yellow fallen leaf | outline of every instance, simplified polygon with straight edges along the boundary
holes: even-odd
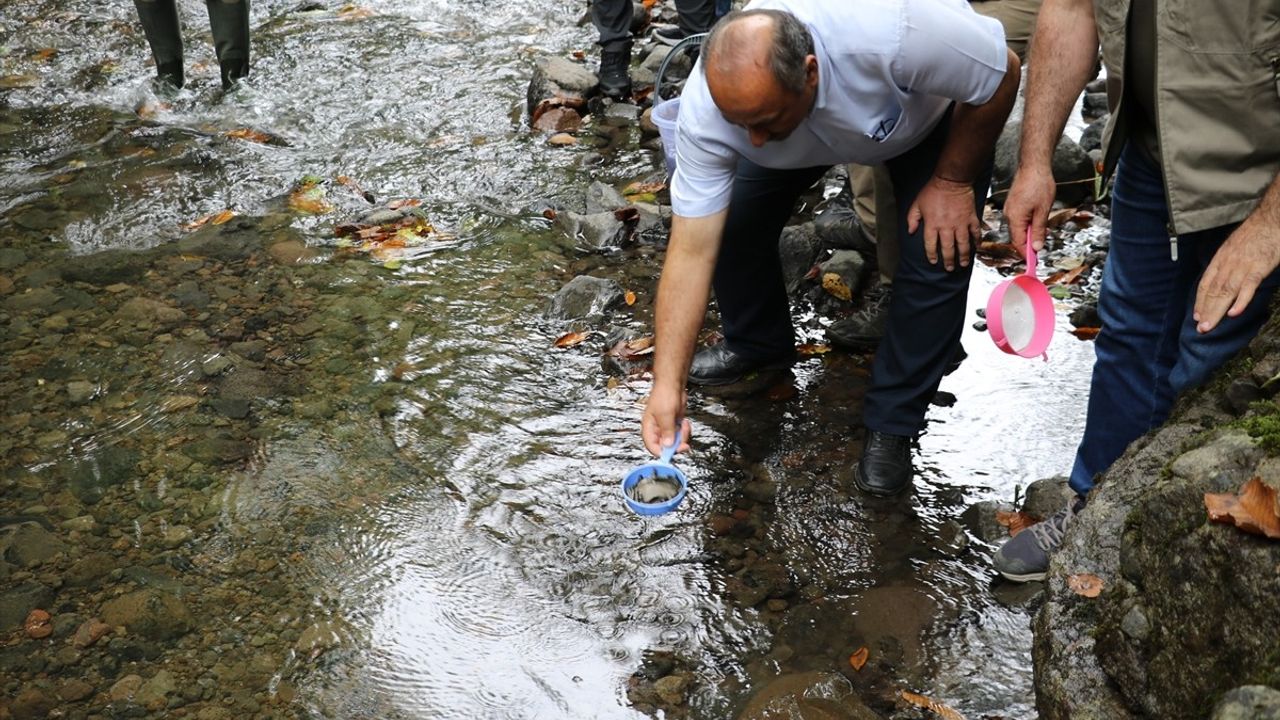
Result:
[[[849,662],[855,671],[860,671],[865,665],[869,656],[869,651],[867,647],[863,646],[854,652],[849,658]]]
[[[227,209],[219,212],[203,216],[189,223],[183,225],[182,228],[189,231],[197,229],[207,224],[220,225],[227,222],[236,216],[235,212],[229,209]]]
[[[1084,573],[1070,575],[1067,580],[1068,588],[1078,595],[1089,598],[1095,598],[1099,596],[1103,589],[1104,585],[1104,581],[1096,575]]]
[[[831,346],[824,344],[800,344],[796,349],[800,355],[811,356],[819,355],[827,353],[831,351]]]
[[[944,720],[965,720],[964,716],[957,711],[932,699],[922,695],[906,691],[899,691],[899,695],[907,702],[918,707],[926,709],[936,714]]]
[[[822,285],[825,290],[832,295],[844,301],[851,301],[852,295],[850,288],[837,273],[825,273],[822,278]]]
[[[328,213],[335,207],[326,200],[324,187],[317,184],[305,183],[289,195],[288,205],[292,210],[302,213],[318,215]]]
[[[636,296],[634,292],[630,291],[626,291],[624,298],[625,304],[629,306],[633,305],[636,301]]]

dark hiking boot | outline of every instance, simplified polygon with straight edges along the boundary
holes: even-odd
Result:
[[[875,238],[866,230],[852,204],[852,193],[847,191],[847,189],[831,199],[824,210],[815,217],[814,224],[815,232],[825,247],[835,249],[852,249],[862,253],[871,254],[875,252]]]
[[[724,341],[716,345],[700,350],[694,355],[688,375],[688,382],[695,385],[714,386],[734,384],[743,380],[752,373],[764,370],[778,370],[786,368],[795,361],[795,353],[792,351],[774,359],[764,360],[746,358],[730,350]]]
[[[892,285],[881,285],[879,289],[868,294],[865,306],[853,315],[833,323],[827,330],[827,335],[832,345],[838,348],[861,351],[873,351],[883,336],[886,328],[892,292]]]
[[[854,484],[861,490],[870,494],[885,497],[898,494],[909,486],[913,472],[910,454],[911,437],[869,431],[864,447],[863,455],[854,470]]]
[[[1043,580],[1046,576],[1051,556],[1061,547],[1066,532],[1077,513],[1083,508],[1085,503],[1082,498],[1075,498],[1065,507],[1046,520],[1025,529],[1005,543],[993,556],[993,566],[1005,578],[1014,582],[1026,582]]]
[[[599,85],[601,93],[615,100],[623,100],[629,97],[631,93],[631,80],[629,74],[629,69],[631,57],[631,49],[629,44],[625,49],[615,50],[603,50],[601,56],[599,78]]]
[[[157,63],[156,90],[162,93],[167,92],[171,89],[175,90],[180,89],[184,86],[184,70],[182,60]]]
[[[660,26],[654,30],[652,37],[657,42],[669,46],[674,46],[683,40],[688,34],[678,25],[666,25]]]

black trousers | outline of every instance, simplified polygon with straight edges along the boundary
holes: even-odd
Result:
[[[901,258],[894,284],[887,329],[874,358],[870,388],[864,402],[863,421],[868,429],[898,435],[914,435],[923,428],[925,411],[959,342],[964,324],[971,264],[948,272],[941,263],[930,265],[923,250],[923,226],[908,235],[906,213],[933,173],[949,130],[950,112],[925,139],[909,151],[887,162],[897,204]],[[722,245],[713,281],[726,341],[734,352],[753,359],[770,360],[793,351],[794,334],[777,245],[780,234],[800,194],[820,178],[829,166],[789,170],[767,169],[743,159],[738,164]],[[989,165],[974,183],[975,210],[980,218],[990,180]]]
[[[631,41],[630,31],[633,18],[633,7],[632,0],[592,0],[590,9],[592,22],[599,35],[597,42],[603,49],[613,51],[626,49]],[[715,0],[676,0],[679,26],[687,34],[708,32],[716,19]]]

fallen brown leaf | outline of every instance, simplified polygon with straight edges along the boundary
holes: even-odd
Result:
[[[654,350],[654,336],[648,336],[625,341],[618,341],[605,355],[617,357],[623,360],[633,360],[640,357],[652,354]]]
[[[1103,589],[1104,583],[1102,579],[1095,575],[1086,573],[1080,573],[1071,575],[1067,578],[1067,584],[1070,590],[1079,595],[1089,598],[1095,598],[1099,596]]]
[[[245,140],[261,144],[270,144],[274,139],[266,133],[248,128],[240,128],[225,132],[224,135],[230,138]]]
[[[624,300],[625,304],[629,306],[633,305],[636,301],[636,297],[635,292],[627,290],[624,296]]]
[[[937,701],[925,696],[906,691],[899,691],[899,695],[907,702],[918,707],[926,709],[936,714],[944,720],[965,720],[964,716],[957,711]]]
[[[860,671],[865,665],[869,656],[869,651],[867,647],[863,646],[856,650],[849,658],[849,662],[855,671]]]
[[[44,62],[54,57],[58,52],[56,48],[43,48],[32,54],[31,59],[37,62]]]
[[[1055,228],[1059,227],[1072,218],[1077,214],[1078,208],[1063,208],[1050,213],[1046,221],[1046,226],[1050,228]]]
[[[1243,485],[1238,495],[1229,493],[1205,493],[1204,499],[1210,520],[1234,525],[1243,531],[1273,539],[1280,539],[1280,495],[1258,477],[1254,477]]]
[[[582,343],[589,337],[589,333],[585,332],[570,332],[561,336],[554,341],[554,346],[558,348],[569,348],[574,347]]]
[[[215,213],[206,215],[182,226],[183,229],[189,231],[197,229],[207,224],[218,225],[224,224],[236,216],[235,212],[229,209]]]
[[[797,345],[796,351],[801,355],[808,356],[814,356],[824,354],[831,351],[831,346],[824,344],[806,344]]]
[[[1082,274],[1090,269],[1090,265],[1082,263],[1071,270],[1055,273],[1044,281],[1046,285],[1070,285],[1078,282]]]
[[[623,195],[628,196],[646,194],[655,194],[666,188],[665,182],[656,182],[644,183],[636,181],[630,184],[623,189]]]
[[[1091,340],[1097,337],[1100,331],[1100,328],[1094,327],[1078,327],[1069,332],[1080,340]]]
[[[996,510],[996,519],[999,524],[1009,529],[1010,537],[1015,536],[1024,529],[1040,522],[1040,518],[1024,512],[1020,512]]]
[[[407,199],[399,199],[388,202],[385,206],[389,209],[394,210],[404,207],[419,207],[422,203],[421,199],[413,198],[409,198]]]

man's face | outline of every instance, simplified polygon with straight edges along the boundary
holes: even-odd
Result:
[[[746,130],[751,143],[756,147],[762,147],[765,143],[784,140],[803,122],[812,106],[816,94],[817,76],[816,58],[809,56],[809,69],[804,89],[798,93],[785,90],[768,70],[761,68],[744,74],[738,78],[719,77],[708,68],[708,87],[717,106],[726,120]]]

